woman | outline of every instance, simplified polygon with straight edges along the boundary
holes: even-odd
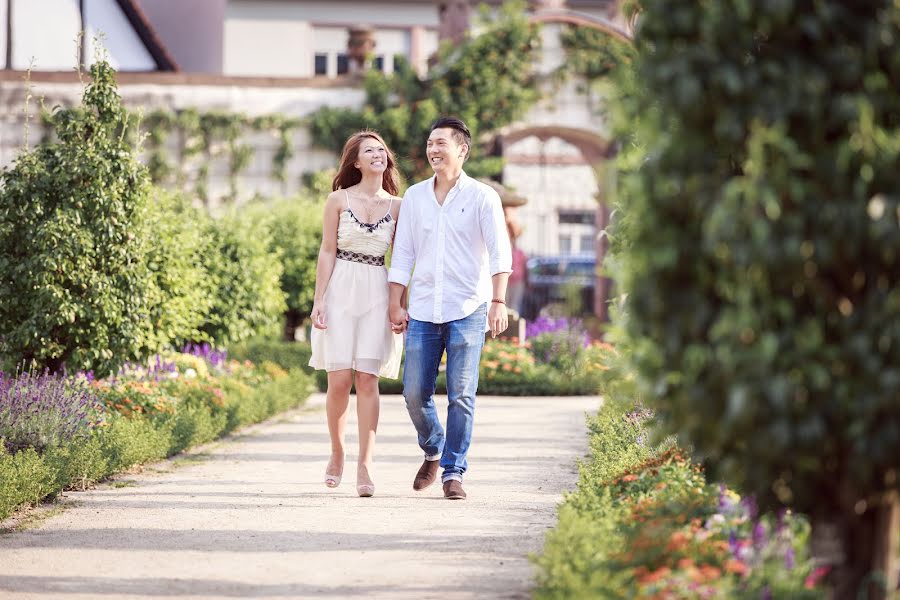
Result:
[[[325,206],[323,237],[318,258],[314,304],[311,315],[313,326],[311,367],[328,371],[326,411],[331,442],[331,457],[325,471],[325,484],[332,489],[340,484],[344,465],[344,433],[354,370],[359,434],[359,450],[357,470],[357,493],[364,498],[375,494],[371,474],[373,449],[379,414],[378,376],[397,378],[402,350],[402,335],[392,333],[388,315],[388,285],[384,257],[392,242],[401,200],[398,196],[398,173],[392,153],[379,135],[371,131],[361,131],[351,136],[344,145],[339,169]]]

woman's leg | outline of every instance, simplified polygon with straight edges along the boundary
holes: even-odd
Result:
[[[372,485],[370,473],[373,460],[374,447],[380,408],[380,402],[378,384],[378,376],[367,373],[356,372],[355,377],[359,439],[359,447],[357,485]]]
[[[326,411],[331,444],[331,457],[326,468],[326,476],[331,475],[338,476],[335,482],[339,482],[344,466],[344,436],[350,390],[352,383],[352,375],[349,369],[328,372],[328,386],[326,396]]]

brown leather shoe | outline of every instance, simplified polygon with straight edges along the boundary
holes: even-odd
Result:
[[[443,485],[444,497],[453,500],[459,500],[466,499],[466,494],[462,487],[461,482],[456,480],[447,480]]]
[[[432,485],[436,479],[439,468],[439,461],[433,461],[425,460],[419,469],[415,477],[413,484],[413,490],[420,491]]]

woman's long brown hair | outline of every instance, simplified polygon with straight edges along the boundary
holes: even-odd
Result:
[[[393,153],[378,133],[368,130],[364,130],[351,135],[344,145],[338,171],[332,182],[332,190],[346,189],[360,182],[362,178],[361,171],[353,165],[359,159],[359,149],[362,141],[367,138],[373,139],[384,146],[387,156],[387,166],[383,174],[382,186],[385,191],[394,196],[398,196],[399,188],[399,174],[395,161]]]

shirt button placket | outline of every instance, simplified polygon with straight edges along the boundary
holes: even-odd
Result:
[[[445,247],[445,215],[443,207],[439,210],[438,217],[438,229],[437,250],[435,272],[434,320],[438,323],[443,323],[443,290]]]

